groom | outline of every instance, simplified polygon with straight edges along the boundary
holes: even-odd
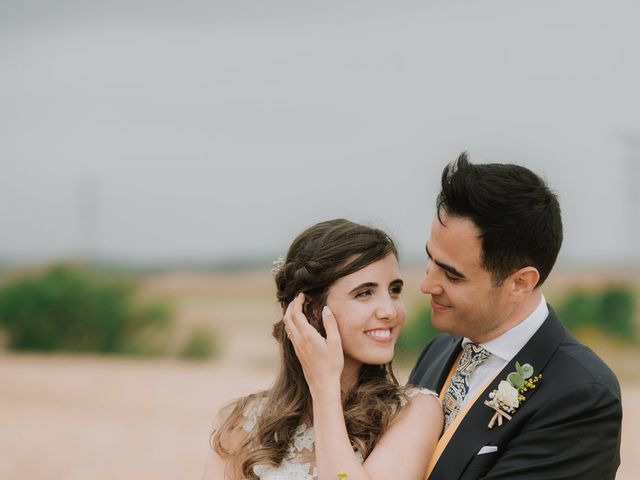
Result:
[[[555,263],[562,241],[562,223],[558,200],[540,177],[522,166],[499,164],[472,164],[464,153],[442,173],[442,186],[426,249],[430,261],[420,290],[431,295],[432,324],[443,333],[425,347],[408,381],[439,392],[445,415],[445,428],[427,473],[429,480],[482,479],[552,479],[613,480],[620,461],[621,395],[616,377],[597,356],[568,333],[544,298],[541,287]]]

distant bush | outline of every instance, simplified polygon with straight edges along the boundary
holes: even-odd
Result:
[[[635,340],[635,326],[634,322],[635,306],[635,298],[633,293],[629,288],[616,286],[597,291],[577,290],[569,294],[557,309],[559,317],[569,330],[576,331],[586,327],[595,328],[603,332],[628,340]]]
[[[4,284],[0,290],[0,325],[5,331],[8,338],[8,348],[16,350],[58,351],[84,351],[112,353],[158,353],[162,349],[157,342],[157,332],[167,326],[170,319],[168,308],[158,303],[140,304],[134,300],[135,286],[132,282],[91,272],[81,267],[66,265],[57,265],[36,276],[25,276]]]
[[[396,347],[396,357],[400,362],[407,361],[415,361],[416,356],[420,353],[427,343],[439,333],[433,326],[431,322],[431,309],[427,306],[417,311],[411,318],[406,321],[399,338]]]
[[[203,360],[215,357],[219,352],[219,347],[216,336],[210,328],[203,326],[197,326],[192,331],[184,347],[180,352],[180,357],[189,360]]]

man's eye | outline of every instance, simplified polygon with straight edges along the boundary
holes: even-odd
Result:
[[[452,275],[446,272],[445,271],[445,275],[448,280],[453,283],[455,283],[460,281],[460,278]]]
[[[394,295],[398,296],[402,293],[403,287],[399,285],[397,286],[395,286],[390,289],[391,294]]]

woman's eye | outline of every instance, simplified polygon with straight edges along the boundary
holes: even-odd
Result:
[[[364,290],[357,293],[355,297],[357,298],[361,298],[369,296],[372,294],[371,290],[367,289],[368,290]]]
[[[398,296],[402,293],[403,287],[401,286],[395,286],[390,289],[390,293],[393,295],[398,295]]]

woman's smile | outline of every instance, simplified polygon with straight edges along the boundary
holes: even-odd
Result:
[[[391,328],[378,328],[374,329],[363,332],[373,340],[380,343],[388,343],[394,341],[394,337],[393,337]]]

